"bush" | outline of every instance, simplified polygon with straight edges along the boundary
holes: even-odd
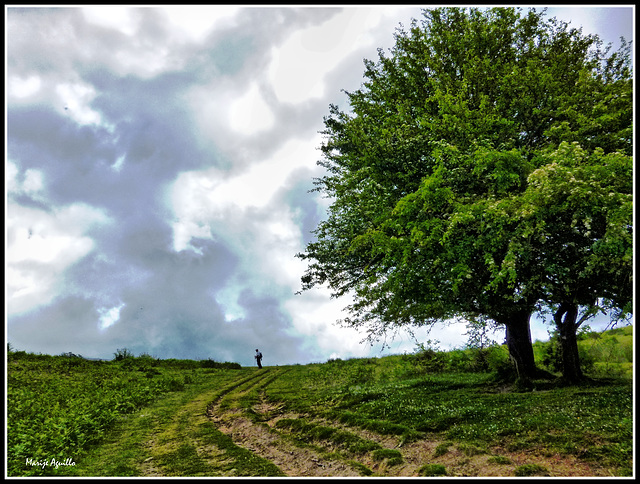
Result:
[[[200,366],[204,368],[228,369],[240,369],[242,368],[240,364],[231,362],[217,362],[210,358],[209,359],[200,361]]]
[[[429,477],[430,476],[441,476],[446,475],[446,469],[444,465],[438,464],[426,464],[419,469],[418,474],[421,476]]]
[[[426,344],[420,343],[417,345],[415,353],[411,355],[407,355],[407,360],[413,368],[413,372],[417,375],[422,375],[428,373],[441,372],[447,367],[447,353],[441,352],[437,346],[439,342],[428,340]]]
[[[487,370],[494,374],[494,378],[498,381],[504,381],[511,382],[516,380],[517,376],[517,372],[510,359],[508,349],[503,346],[494,346],[486,349]]]
[[[184,389],[185,383],[184,385],[184,380],[177,378],[169,378],[165,383],[166,389],[167,391],[172,392],[176,392],[183,391]]]
[[[434,452],[434,457],[438,457],[443,455],[449,452],[449,447],[454,444],[451,442],[444,442],[446,443],[442,443],[437,446]]]
[[[132,358],[135,356],[134,355],[131,351],[126,348],[121,348],[123,349],[117,349],[115,353],[114,354],[114,360],[117,361],[122,361],[126,359]]]
[[[402,455],[398,450],[392,449],[378,449],[373,451],[373,461],[380,461],[387,460],[387,465],[392,466],[402,464],[403,460]]]
[[[473,363],[474,359],[472,352],[472,350],[465,350],[455,349],[448,352],[445,365],[447,370],[464,372],[469,371],[473,371],[474,365]]]
[[[487,453],[487,449],[468,443],[460,443],[457,448],[460,452],[467,456],[481,455]]]

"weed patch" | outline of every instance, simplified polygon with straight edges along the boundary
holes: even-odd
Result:
[[[456,448],[463,454],[467,456],[481,455],[487,453],[487,449],[486,448],[467,443],[462,443]]]
[[[403,463],[402,455],[400,451],[393,449],[376,449],[373,453],[373,460],[378,462],[381,461],[386,461],[389,466],[398,465]]]
[[[301,419],[282,419],[277,422],[276,426],[280,429],[286,429],[296,434],[296,439],[306,442],[320,442],[324,441],[328,444],[336,446],[351,454],[359,455],[371,451],[377,450],[381,448],[379,444],[362,438],[352,433],[331,427],[316,424],[305,421]]]
[[[450,447],[454,444],[451,442],[443,442],[445,443],[438,444],[434,452],[434,457],[439,457],[448,453]]]
[[[509,465],[513,462],[511,460],[503,456],[492,456],[487,459],[488,464],[489,463],[501,465]]]
[[[444,465],[440,464],[426,464],[419,469],[418,474],[421,476],[428,477],[443,476],[447,475],[446,469]]]
[[[515,476],[519,477],[540,476],[549,476],[548,472],[546,468],[540,465],[536,464],[526,464],[520,466],[516,468],[515,472]]]

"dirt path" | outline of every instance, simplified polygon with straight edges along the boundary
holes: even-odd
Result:
[[[278,375],[278,370],[267,370],[249,378],[219,394],[217,398],[208,405],[206,413],[209,420],[217,429],[230,437],[235,444],[275,464],[285,475],[295,477],[346,477],[367,475],[397,477],[420,476],[423,465],[432,464],[443,466],[447,476],[515,476],[518,468],[526,464],[535,475],[557,477],[604,476],[604,472],[570,456],[529,452],[512,452],[499,448],[486,449],[434,440],[422,440],[402,445],[399,438],[380,435],[321,419],[316,416],[289,413],[279,403],[266,401],[264,390]],[[300,422],[323,430],[327,437],[308,436],[279,425],[278,421],[289,422]],[[355,451],[346,447],[342,441],[330,435],[349,436],[373,451]],[[397,459],[379,458],[385,456],[401,456]],[[256,392],[260,395],[256,404]],[[443,467],[434,467],[436,472]]]
[[[272,462],[288,476],[356,476],[361,475],[346,464],[327,459],[310,449],[301,447],[285,437],[274,429],[275,422],[282,418],[281,407],[268,403],[262,398],[259,404],[248,409],[242,405],[242,400],[257,389],[267,385],[277,374],[278,370],[269,370],[259,374],[254,378],[235,387],[231,388],[209,404],[206,414],[218,430],[230,436],[235,444],[251,451]],[[249,418],[249,413],[253,414],[255,418]],[[269,371],[277,373],[272,375]]]

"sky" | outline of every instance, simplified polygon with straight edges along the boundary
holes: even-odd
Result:
[[[86,357],[111,359],[119,348],[163,358],[211,359],[252,365],[256,347],[264,354],[264,365],[281,365],[413,352],[418,342],[431,341],[442,349],[461,347],[467,340],[464,323],[400,334],[385,345],[362,342],[365,335],[336,324],[349,300],[332,299],[326,287],[298,293],[306,263],[295,257],[313,238],[311,232],[326,213],[328,201],[309,191],[322,170],[317,164],[324,119],[332,103],[347,111],[345,91],[357,90],[363,81],[364,59],[377,60],[377,48],[391,49],[395,28],[421,16],[419,6],[169,6],[5,7],[5,297],[6,339],[14,349],[46,354],[75,353]],[[547,13],[617,45],[620,36],[633,39],[634,7],[578,7],[551,7]],[[532,325],[532,339],[546,339],[549,327],[536,320]],[[494,337],[502,343],[503,331]]]

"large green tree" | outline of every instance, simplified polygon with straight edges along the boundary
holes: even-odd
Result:
[[[514,238],[521,240],[525,251],[531,255],[542,301],[552,309],[561,347],[563,376],[569,381],[579,381],[583,376],[580,368],[576,333],[580,325],[600,308],[606,308],[619,318],[632,312],[633,235],[632,230],[633,204],[632,181],[632,157],[619,152],[605,154],[599,146],[590,153],[579,146],[577,142],[570,144],[563,142],[560,147],[544,156],[546,164],[529,175],[527,191],[522,195],[521,222]],[[584,316],[578,318],[580,307],[584,308]]]
[[[366,330],[373,339],[397,327],[428,324],[458,316],[485,316],[505,326],[510,354],[521,376],[530,377],[536,373],[529,327],[530,316],[543,304],[562,304],[544,293],[551,288],[540,267],[555,260],[552,253],[520,236],[543,217],[524,217],[536,197],[530,181],[564,142],[577,142],[590,153],[631,155],[631,111],[627,95],[631,86],[609,75],[610,71],[623,72],[621,54],[610,55],[596,36],[588,36],[535,10],[442,8],[425,10],[421,21],[413,21],[410,30],[398,29],[395,46],[388,54],[380,50],[377,62],[365,60],[365,82],[359,90],[348,93],[349,111],[332,106],[325,122],[322,165],[327,173],[316,181],[317,189],[332,200],[327,216],[314,231],[316,238],[299,257],[310,262],[303,279],[303,290],[327,283],[335,297],[349,295],[353,298],[346,324]],[[594,106],[602,106],[608,92],[616,109],[594,120]],[[580,262],[571,259],[569,270]]]

